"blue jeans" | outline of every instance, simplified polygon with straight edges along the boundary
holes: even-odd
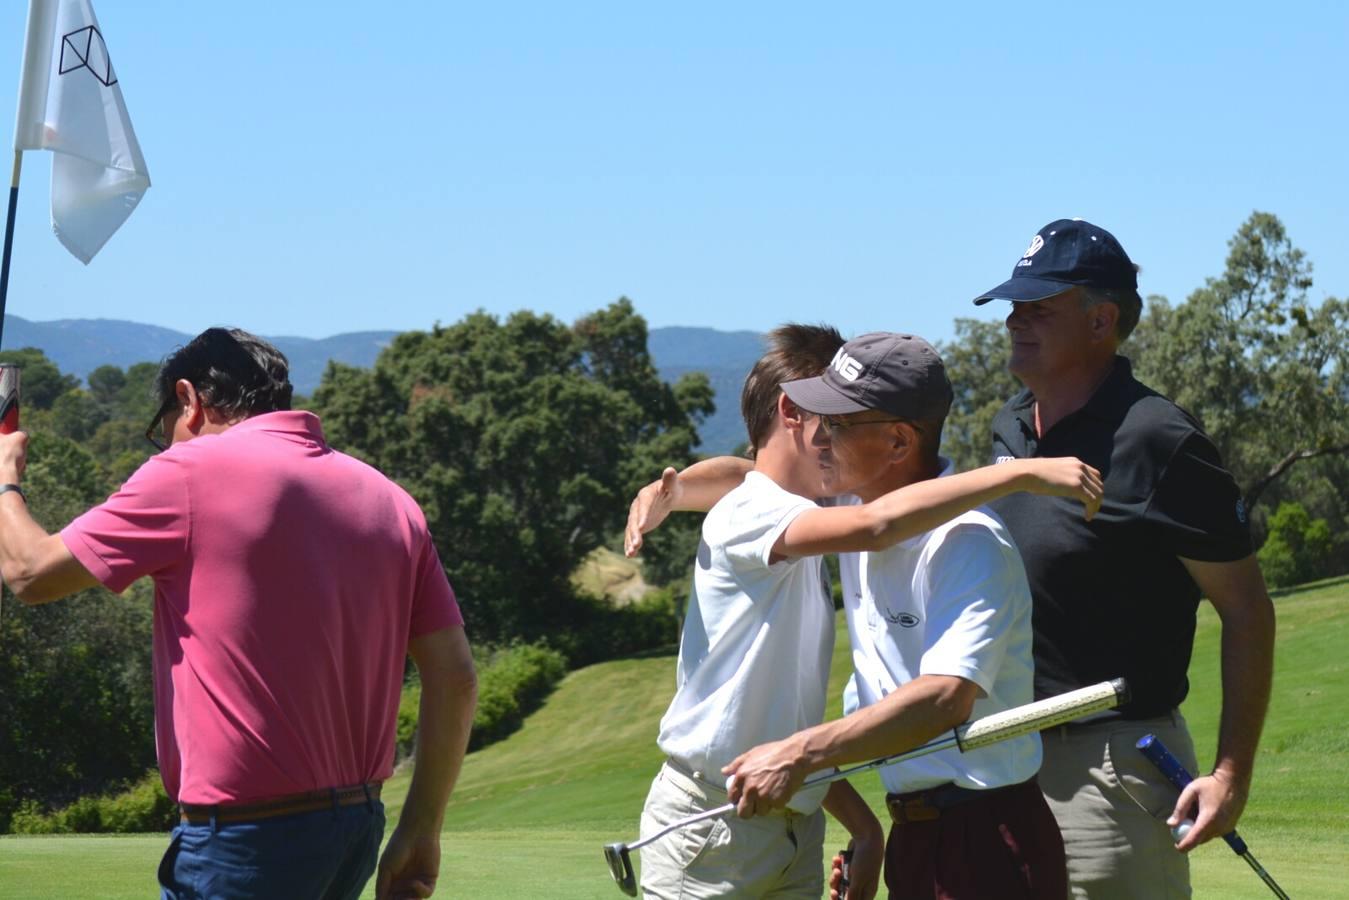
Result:
[[[355,900],[374,871],[385,825],[384,806],[377,800],[370,805],[360,804],[246,823],[212,824],[181,824],[171,832],[171,842],[158,869],[162,900],[282,900]]]

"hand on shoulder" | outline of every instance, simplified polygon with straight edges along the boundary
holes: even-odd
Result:
[[[1056,457],[1052,458],[1032,458],[1016,461],[1023,466],[1025,479],[1024,490],[1037,494],[1075,498],[1083,504],[1085,520],[1090,521],[1099,510],[1103,499],[1104,489],[1103,480],[1098,470],[1074,457]]]

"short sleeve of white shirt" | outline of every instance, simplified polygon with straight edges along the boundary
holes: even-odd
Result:
[[[989,529],[976,524],[955,524],[937,546],[923,570],[927,579],[927,633],[933,639],[924,649],[918,674],[958,676],[977,684],[985,695],[990,694],[1005,658],[1014,620],[1021,611],[1008,599],[1016,596],[1019,567],[1007,564],[1007,549]]]
[[[817,507],[813,501],[788,492],[760,473],[752,471],[745,476],[743,495],[736,498],[736,505],[728,517],[730,527],[721,536],[721,547],[726,558],[737,571],[770,566],[773,548],[783,533],[802,512]]]

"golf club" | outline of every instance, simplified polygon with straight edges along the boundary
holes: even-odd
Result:
[[[1112,708],[1128,700],[1128,687],[1124,679],[1115,679],[980,718],[952,730],[951,734],[926,743],[920,747],[807,779],[801,787],[806,788],[839,780],[854,774],[953,748],[965,752],[1008,739],[1052,727],[1089,714]],[[733,802],[670,823],[653,834],[630,843],[617,842],[604,845],[604,856],[616,885],[628,896],[637,896],[637,883],[629,852],[645,846],[676,830],[706,819],[723,816],[736,810]]]
[[[1137,747],[1181,792],[1193,780],[1191,775],[1155,735],[1147,734],[1137,742]],[[1289,900],[1288,896],[1253,856],[1242,838],[1233,830],[1222,837],[1236,854],[1245,860],[1276,896],[1284,900]]]

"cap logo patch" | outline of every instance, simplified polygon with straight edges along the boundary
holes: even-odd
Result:
[[[1036,234],[1028,248],[1021,259],[1016,263],[1016,268],[1032,265],[1031,257],[1043,247],[1045,242],[1041,235]]]
[[[841,377],[850,382],[854,381],[862,374],[863,367],[860,362],[840,348],[831,362],[831,366]]]

